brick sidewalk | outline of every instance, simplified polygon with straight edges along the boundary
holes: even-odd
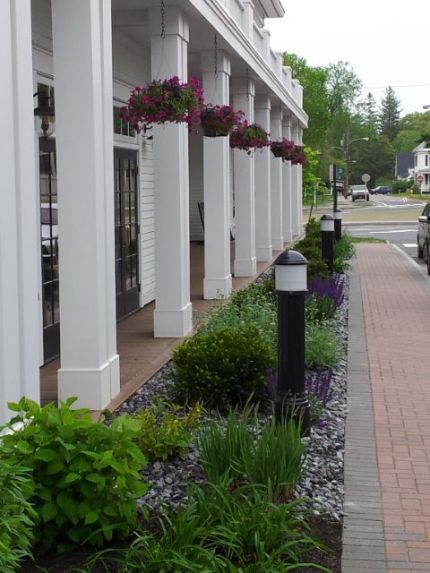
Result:
[[[360,277],[368,358],[363,354],[364,363],[362,374],[366,372],[367,364],[371,391],[363,396],[369,398],[369,407],[373,406],[376,452],[373,467],[379,477],[382,499],[382,516],[378,511],[378,491],[374,492],[373,504],[367,501],[369,516],[365,519],[375,519],[374,524],[361,528],[363,550],[371,535],[384,541],[385,559],[381,553],[382,546],[376,542],[367,546],[367,553],[372,556],[372,544],[379,560],[372,565],[371,561],[353,564],[350,549],[346,548],[348,560],[343,571],[386,571],[390,573],[416,573],[430,570],[430,368],[428,357],[430,346],[430,280],[391,245],[362,244],[357,246],[357,261],[355,265]],[[369,456],[358,459],[372,474],[372,451]],[[368,490],[375,481],[361,489],[365,497],[373,494]],[[354,434],[354,442],[360,444],[359,423]],[[349,487],[355,495],[360,491],[360,484]],[[346,463],[351,459],[348,441]],[[363,439],[368,441],[368,433],[364,429]],[[348,483],[346,483],[346,502],[348,500]],[[348,536],[348,521],[347,517],[345,532]],[[358,419],[356,411],[352,419]]]

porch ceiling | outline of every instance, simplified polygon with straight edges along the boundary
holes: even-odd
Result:
[[[119,32],[130,39],[136,44],[149,49],[151,34],[155,31],[150,29],[148,8],[155,6],[160,6],[160,0],[112,0],[112,24],[115,31]],[[215,29],[195,6],[201,2],[194,0],[188,0],[181,4],[188,16],[190,31],[189,58],[189,75],[200,76],[200,53],[204,51],[213,50]],[[218,49],[226,51],[230,55],[232,75],[238,77],[245,76],[248,68],[249,77],[254,80],[257,93],[275,93],[263,79],[252,68],[238,53],[233,45],[227,41],[218,33]],[[307,117],[292,100],[288,106],[301,120],[304,126],[307,122]],[[165,6],[178,4],[176,0],[165,0]]]

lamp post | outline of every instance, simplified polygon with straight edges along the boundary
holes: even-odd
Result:
[[[346,165],[345,175],[344,182],[344,196],[346,199],[348,195],[349,181],[349,176],[351,160],[351,155],[350,157],[351,149],[351,145],[358,141],[369,141],[369,137],[364,137],[356,138],[352,140],[349,139],[349,128],[344,138],[342,138],[341,143],[341,147]]]
[[[285,415],[291,417],[301,424],[302,434],[306,435],[310,427],[310,411],[305,389],[305,294],[307,290],[307,261],[304,256],[295,251],[285,251],[275,260],[275,285],[278,301],[278,378],[275,402],[275,411],[277,419],[283,419]]]

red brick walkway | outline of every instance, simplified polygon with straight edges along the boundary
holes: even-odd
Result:
[[[426,276],[391,245],[360,244],[357,249],[359,271],[361,283],[374,410],[377,454],[382,495],[382,505],[385,534],[385,544],[388,573],[415,573],[430,572],[430,277]]]

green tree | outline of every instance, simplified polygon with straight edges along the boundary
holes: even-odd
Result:
[[[328,94],[328,110],[331,118],[338,114],[352,113],[356,106],[358,98],[361,92],[362,82],[355,73],[348,62],[340,61],[334,64],[330,64],[326,69],[327,73],[327,81],[326,86]]]
[[[414,113],[408,114],[401,118],[399,125],[399,131],[393,142],[394,146],[397,152],[406,151],[411,151],[424,139],[422,135],[430,132],[430,112],[422,113],[416,112]]]
[[[304,96],[303,107],[309,117],[308,127],[304,132],[303,139],[305,144],[317,149],[322,149],[325,141],[329,123],[328,102],[328,98],[326,86],[327,74],[325,68],[308,66],[306,60],[294,54],[283,53],[283,57],[284,65],[291,67],[293,77],[299,80],[304,88]]]
[[[372,177],[368,186],[373,187],[381,181],[390,181],[394,178],[395,156],[395,150],[393,145],[385,135],[381,135],[367,142],[360,142],[355,152],[356,162],[351,165],[352,176],[351,177],[351,183],[361,183],[361,175],[366,172]]]
[[[400,115],[401,111],[400,106],[400,101],[397,97],[394,89],[389,86],[386,89],[384,97],[382,98],[379,119],[379,133],[386,136],[390,141],[394,140],[398,133],[400,128]]]
[[[370,91],[367,95],[362,107],[361,113],[362,113],[364,125],[374,134],[376,135],[377,131],[378,121],[378,115],[376,103],[375,99],[372,93]]]

